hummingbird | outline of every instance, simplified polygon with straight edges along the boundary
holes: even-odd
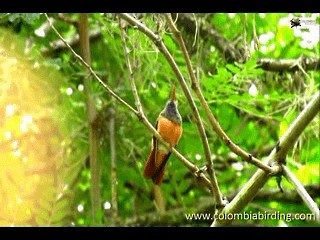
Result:
[[[156,129],[163,138],[174,147],[176,147],[181,137],[182,133],[182,119],[177,107],[177,101],[175,101],[175,85],[172,88],[170,99],[166,104],[164,108],[159,115],[156,122],[155,127]],[[165,171],[165,166],[171,153],[166,147],[153,136],[152,140],[151,149],[150,153],[147,159],[144,169],[143,176],[146,178],[151,178],[154,184],[160,185],[163,180],[164,175]]]

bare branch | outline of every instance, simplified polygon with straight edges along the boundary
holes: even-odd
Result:
[[[302,132],[316,115],[319,111],[320,107],[320,90],[314,94],[314,95],[303,111],[298,116],[278,142],[276,146],[267,158],[265,162],[268,164],[273,164],[278,165],[283,162],[288,151],[290,147],[292,147],[294,143],[298,138]],[[226,214],[239,212],[254,198],[257,193],[264,185],[270,177],[270,176],[260,169],[258,169],[248,182],[245,184],[241,190],[235,197],[221,212]],[[233,220],[221,219],[213,222],[211,226],[217,226],[230,224]]]
[[[135,101],[136,106],[138,110],[141,114],[144,114],[140,100],[134,80],[134,76],[129,58],[128,54],[128,50],[124,34],[124,29],[125,28],[121,27],[121,18],[119,18],[119,26],[121,38],[123,49],[127,67],[130,75],[130,82],[131,86]]]
[[[274,151],[276,155],[275,159],[278,160],[284,160],[289,150],[294,144],[295,143],[302,132],[319,111],[320,109],[320,91],[319,91],[315,93],[310,101],[299,115],[289,127],[288,129],[278,142],[277,146],[278,147],[272,151]],[[273,162],[269,162],[270,164]]]
[[[45,12],[45,15],[51,27],[61,40],[78,60],[83,64],[85,68],[87,68],[89,72],[93,75],[104,88],[106,90],[116,99],[128,108],[134,113],[137,115],[139,115],[138,111],[136,110],[132,107],[125,101],[115,93],[112,90],[109,86],[102,81],[100,77],[96,74],[88,63],[83,60],[81,56],[78,55],[68,43],[61,35],[53,25],[47,14]]]
[[[227,62],[244,62],[248,59],[243,52],[243,49],[237,47],[235,44],[224,37],[211,25],[204,23],[206,22],[202,22],[199,25],[198,23],[199,33],[204,40],[210,40],[217,48],[222,54],[224,58]],[[193,35],[197,28],[196,20],[194,18],[191,14],[182,14],[180,13],[177,20],[177,24],[185,29],[185,31]]]
[[[199,34],[204,40],[210,40],[217,48],[223,55],[227,62],[244,62],[248,60],[247,56],[244,53],[244,48],[236,46],[235,42],[229,40],[222,36],[222,34],[217,31],[212,24],[207,24],[203,18],[199,25],[191,14],[185,14],[179,13],[177,21],[177,25],[185,29],[186,32],[193,36],[198,28]],[[267,71],[272,71],[279,72],[284,71],[291,72],[299,70],[299,64],[304,69],[308,71],[310,70],[317,71],[320,65],[320,59],[312,59],[304,57],[297,59],[278,59],[280,60],[272,59],[261,59],[257,61],[258,67],[263,69]],[[255,20],[253,26],[254,30],[253,34],[254,34],[253,38],[256,44],[258,43],[255,28]]]
[[[192,226],[197,225],[194,221],[192,222],[188,221],[185,216],[186,212],[185,208],[174,208],[167,210],[166,214],[160,217],[154,212],[139,215],[135,217],[131,217],[126,219],[122,222],[125,226],[159,226],[167,225],[182,226]],[[300,197],[298,196],[294,190],[289,190],[284,194],[277,190],[271,189],[262,189],[255,198],[258,201],[266,201],[271,200],[280,202],[295,203],[301,203],[302,201]],[[199,214],[204,213],[206,214],[213,213],[214,206],[210,200],[211,197],[202,197],[197,204],[194,209],[192,213]],[[312,197],[320,197],[320,186],[314,185],[309,185],[304,187],[311,193]],[[231,199],[236,195],[238,191],[232,193],[227,195],[227,199]],[[247,222],[240,221],[236,224],[242,224],[247,226]],[[137,189],[132,190],[138,192],[144,190],[139,188]],[[251,207],[254,204],[250,204]],[[200,222],[203,223],[204,221]]]
[[[292,190],[287,190],[283,193],[277,189],[261,189],[257,194],[255,198],[256,201],[276,201],[280,202],[297,203],[301,203],[303,202],[301,198],[294,189]],[[320,198],[320,186],[318,185],[307,185],[303,187],[310,193],[310,196],[316,198]],[[235,192],[231,194],[228,194],[228,196],[231,200],[236,195],[238,191]]]
[[[193,69],[184,41],[180,32],[176,27],[172,19],[171,14],[165,14],[166,18],[169,25],[179,44],[184,56],[184,58],[186,62],[189,74],[193,83],[197,82],[196,81],[196,78]],[[223,203],[222,195],[220,190],[214,169],[213,163],[211,157],[209,156],[210,157],[206,157],[207,163],[207,171],[214,189],[215,189],[214,193],[215,193],[217,199],[216,200],[217,203]],[[205,135],[204,137],[206,138],[205,142],[209,142],[208,141]],[[222,206],[218,204],[218,207],[222,207]]]
[[[303,112],[298,117],[299,121],[295,121],[286,133],[280,140],[276,147],[267,158],[266,163],[278,162],[279,160],[283,160],[284,154],[287,154],[290,144],[294,143],[301,133],[318,112],[319,110],[319,92],[317,92],[312,101],[307,106]],[[138,116],[139,120],[150,130],[156,138],[160,141],[173,153],[197,176],[208,186],[212,186],[210,182],[198,168],[187,160],[168,143],[165,141],[147,119],[111,90],[97,75],[92,69],[68,44],[54,27],[51,23],[46,13],[45,14],[52,28],[60,38],[68,47],[73,54],[89,71],[110,94],[125,106]],[[232,202],[223,209],[223,212],[230,213],[239,212],[247,203],[253,199],[256,194],[263,186],[270,176],[263,171],[259,169],[232,201]],[[213,225],[227,224],[231,221],[224,222],[220,221],[221,222],[214,222]],[[296,126],[297,124],[301,124],[301,126]]]
[[[138,118],[156,138],[168,148],[171,152],[177,156],[188,169],[208,187],[211,189],[211,183],[201,170],[195,165],[189,161],[181,154],[167,142],[164,140],[158,132],[142,113],[136,110],[132,107],[125,101],[115,93],[112,90],[108,85],[104,83],[101,79],[93,70],[73,49],[65,40],[52,24],[46,12],[45,15],[50,24],[51,27],[72,53],[81,63],[94,77],[102,86],[109,94],[135,114]]]
[[[316,71],[319,69],[320,65],[320,58],[316,59],[310,59],[305,57],[301,57],[298,59],[259,59],[257,62],[258,68],[261,68],[267,71],[273,71],[280,72],[284,71],[288,72],[292,72],[296,71],[300,69],[299,66],[308,71],[308,70],[312,70]]]
[[[208,159],[207,162],[211,161],[211,154],[209,146],[204,127],[203,125],[197,108],[190,92],[184,78],[171,54],[170,53],[163,42],[160,36],[156,34],[151,30],[132,16],[129,14],[122,13],[118,15],[132,25],[138,28],[138,30],[142,32],[152,40],[154,41],[154,43],[166,58],[173,71],[178,79],[186,97],[190,106],[195,117],[195,122],[198,128],[199,133],[202,141],[206,157]],[[223,206],[222,195],[216,183],[212,181],[212,191],[214,194],[217,206]]]
[[[175,26],[171,18],[170,14],[167,15],[168,22],[172,30],[176,37],[184,55],[188,69],[189,74],[192,82],[192,88],[195,92],[200,101],[201,104],[205,110],[208,117],[213,128],[229,148],[235,153],[241,157],[246,161],[253,164],[258,167],[271,174],[276,174],[276,170],[265,164],[261,161],[245,151],[231,141],[231,140],[223,130],[218,122],[215,118],[209,106],[202,93],[200,88],[198,79],[197,79],[193,70],[190,58],[181,35],[177,28]]]
[[[178,152],[173,148],[172,148],[170,144],[163,140],[161,136],[153,127],[147,119],[144,114],[139,96],[136,87],[134,80],[134,76],[132,70],[129,58],[127,52],[127,48],[125,39],[123,31],[123,27],[122,29],[121,26],[120,22],[119,22],[119,26],[121,30],[121,33],[122,43],[125,55],[126,63],[129,71],[130,77],[130,81],[135,100],[141,119],[142,122],[152,131],[156,138],[166,145],[170,151],[176,154],[176,155],[184,164],[186,166],[198,177],[208,186],[211,187],[210,181],[205,177],[203,173],[201,173],[199,169],[185,158]],[[122,21],[121,20],[119,17],[119,21]]]
[[[119,26],[122,44],[127,67],[130,75],[130,81],[131,87],[134,97],[137,108],[141,115],[144,116],[144,114],[141,103],[135,83],[134,79],[134,75],[132,69],[130,61],[128,54],[128,49],[126,44],[124,28],[123,28],[121,23],[122,19],[118,17],[119,21]],[[161,187],[157,185],[153,185],[153,189],[154,197],[156,208],[161,216],[165,213],[165,199],[162,192]]]
[[[295,189],[298,193],[304,202],[310,210],[315,216],[315,217],[320,224],[320,212],[319,208],[315,202],[313,200],[304,187],[301,183],[291,171],[284,165],[282,165],[284,175],[289,182],[295,187]]]

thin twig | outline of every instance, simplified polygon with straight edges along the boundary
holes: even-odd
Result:
[[[81,58],[65,40],[51,23],[49,22],[51,27],[62,41],[65,43],[68,48],[72,53],[88,70],[107,92],[137,116],[139,120],[143,123],[152,134],[175,155],[176,155],[179,160],[181,160],[184,165],[198,178],[208,187],[211,189],[211,183],[201,170],[195,165],[189,161],[181,154],[167,142],[164,140],[158,132],[143,114],[136,110],[115,93],[111,89],[110,87],[103,82],[100,78],[85,61]],[[46,13],[45,14],[46,18],[50,21]]]
[[[217,48],[223,57],[228,63],[233,62],[245,62],[245,56],[242,51],[237,45],[226,38],[220,34],[220,32],[216,30],[213,24],[209,23],[205,20],[200,17],[197,19],[200,19],[200,24],[198,24],[193,15],[185,13],[180,13],[177,21],[177,25],[184,27],[185,31],[189,33],[193,36],[195,31],[198,31],[202,39],[209,41]]]
[[[314,95],[305,108],[298,116],[293,122],[288,129],[281,138],[276,146],[269,155],[265,161],[268,164],[276,164],[281,169],[280,165],[278,164],[283,162],[288,151],[294,144],[302,132],[314,118],[318,114],[320,107],[320,91],[317,91]],[[270,175],[260,169],[258,169],[255,173],[243,187],[237,195],[233,199],[221,212],[223,214],[228,214],[237,213],[241,211],[255,196],[258,192],[264,185],[270,177]],[[230,224],[233,221],[230,219],[216,219],[211,226],[217,226]]]
[[[269,166],[265,164],[261,161],[245,151],[238,146],[239,145],[234,144],[221,127],[219,123],[215,118],[209,106],[202,93],[199,85],[199,81],[197,79],[193,70],[190,58],[182,37],[181,34],[172,21],[171,14],[166,14],[167,19],[170,26],[173,32],[176,37],[184,55],[188,70],[192,83],[192,88],[195,92],[200,101],[201,105],[203,106],[213,128],[216,132],[230,149],[232,151],[246,161],[253,164],[258,167],[271,174],[276,174],[276,169]]]
[[[134,26],[152,40],[154,41],[154,43],[167,60],[167,61],[178,79],[186,97],[191,108],[195,118],[195,122],[198,128],[207,161],[207,162],[211,162],[211,154],[208,141],[206,135],[204,127],[197,108],[183,76],[180,70],[172,56],[163,42],[160,36],[156,34],[150,29],[135,18],[129,14],[121,13],[119,16]],[[210,179],[212,186],[212,191],[216,200],[217,206],[224,206],[223,202],[222,195],[218,186],[216,179],[214,180],[211,175]]]
[[[119,21],[119,26],[121,30],[120,35],[121,33],[122,46],[123,46],[126,62],[130,76],[130,81],[136,105],[138,109],[139,113],[141,117],[141,121],[146,123],[149,128],[153,131],[154,127],[150,128],[150,124],[144,114],[139,96],[136,87],[134,79],[134,74],[133,74],[128,54],[127,53],[127,48],[123,30],[121,27],[121,25]],[[204,178],[204,174],[200,172],[200,170],[193,164],[185,158],[179,153],[177,151],[176,155],[184,164],[186,166],[198,177],[202,178],[203,182],[208,186],[211,187],[210,181],[208,179]],[[157,139],[161,136],[157,131],[156,135]],[[165,141],[162,143],[164,143],[171,147],[172,146]],[[172,149],[176,150],[173,148],[169,148],[170,152]],[[120,22],[121,18],[119,18]]]
[[[289,168],[284,165],[282,165],[282,167],[284,175],[289,182],[295,187],[295,189],[298,193],[304,202],[310,210],[315,216],[316,222],[317,220],[320,224],[320,212],[319,208],[315,202],[313,200],[304,187],[301,183],[296,177],[289,169]]]
[[[132,69],[128,54],[128,50],[124,34],[124,29],[125,28],[121,27],[121,18],[119,18],[119,26],[121,38],[124,54],[125,59],[126,63],[130,76],[130,82],[131,86],[135,101],[136,106],[139,112],[143,115],[144,113],[142,107],[142,105],[140,101],[134,79],[134,75]]]
[[[130,61],[128,54],[128,49],[126,43],[124,28],[121,25],[122,18],[118,18],[119,22],[119,25],[120,33],[124,55],[126,61],[126,65],[130,75],[130,82],[132,91],[134,96],[135,102],[136,105],[138,110],[142,116],[145,116],[142,107],[141,103],[135,83],[134,77],[134,73],[133,73]],[[153,193],[156,207],[160,215],[166,214],[165,213],[165,200],[161,189],[159,185],[154,185],[153,188]]]
[[[137,115],[139,115],[137,110],[136,110],[120,97],[114,92],[112,90],[108,85],[104,83],[101,79],[93,70],[89,64],[84,61],[82,57],[77,54],[73,49],[66,41],[57,30],[52,23],[47,14],[46,12],[45,15],[51,27],[58,36],[64,43],[76,58],[86,67],[89,71],[109,93],[120,102],[128,108],[134,113]]]
[[[184,41],[180,32],[176,27],[172,19],[171,14],[165,14],[167,21],[168,22],[171,29],[179,44],[184,56],[187,66],[190,77],[194,79],[195,81],[195,75],[193,71],[193,67],[192,67],[188,52],[187,51]],[[212,184],[216,190],[217,197],[216,201],[219,203],[223,202],[221,191],[220,191],[213,164],[211,157],[210,156],[206,158],[207,162],[207,171],[209,175]],[[206,142],[208,141],[206,138]],[[193,79],[192,82],[194,82]]]

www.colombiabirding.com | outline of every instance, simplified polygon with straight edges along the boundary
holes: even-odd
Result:
[[[262,212],[253,212],[249,211],[251,212],[233,213],[224,213],[219,214],[201,213],[195,213],[185,214],[186,219],[190,221],[205,220],[260,220],[282,220],[287,222],[291,222],[293,220],[305,220],[310,221],[315,220],[315,218],[314,214],[310,213],[281,213],[278,211],[276,211],[272,213],[266,211]]]

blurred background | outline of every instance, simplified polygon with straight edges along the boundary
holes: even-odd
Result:
[[[160,211],[155,201],[154,188],[151,181],[142,177],[143,168],[150,149],[152,135],[131,111],[111,97],[98,81],[92,77],[50,27],[44,14],[0,13],[0,226],[210,226],[212,220],[188,220],[185,214],[200,213],[214,213],[213,199],[207,187],[202,183],[172,154],[167,164],[167,169],[161,188],[164,209]],[[319,14],[289,13],[217,13],[213,14],[173,14],[173,18],[184,39],[202,91],[213,113],[228,136],[242,148],[262,160],[269,154],[281,136],[319,88]],[[135,104],[119,30],[125,31],[127,50],[133,70],[133,75],[146,117],[153,125],[169,97],[172,84],[177,84],[176,96],[183,121],[183,135],[176,149],[199,168],[206,165],[203,147],[188,103],[169,64],[151,40],[142,33],[118,19],[116,14],[93,13],[89,14],[61,14],[49,14],[50,19],[59,32],[78,54],[82,55],[104,82],[119,96],[134,108]],[[219,185],[224,196],[230,201],[258,168],[245,162],[228,148],[213,130],[195,94],[193,94],[205,127]],[[320,197],[319,114],[307,127],[287,156],[287,165],[302,183],[319,207]],[[310,213],[290,183],[283,179],[281,183],[285,193],[280,191],[275,178],[271,178],[244,211],[254,213]],[[182,72],[191,90],[191,84],[183,55],[170,30],[163,14],[134,14],[138,19],[153,31],[160,35]],[[236,221],[232,224],[243,226],[312,226],[317,224],[311,219],[293,220],[277,219]],[[84,46],[78,33],[84,25],[88,27],[89,45]]]

